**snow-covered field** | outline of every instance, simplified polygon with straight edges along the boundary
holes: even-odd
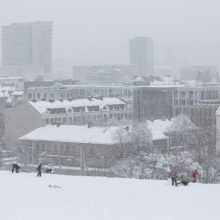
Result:
[[[214,185],[192,184],[185,186],[172,187],[167,181],[156,181],[112,178],[90,177],[79,177],[43,174],[42,178],[37,178],[35,174],[28,174],[24,173],[14,174],[2,171],[0,174],[0,220],[137,220],[220,220],[220,185]],[[49,187],[49,185],[55,185],[61,187]]]

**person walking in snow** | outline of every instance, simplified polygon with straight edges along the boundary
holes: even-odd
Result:
[[[177,173],[175,171],[171,171],[169,175],[169,177],[170,177],[172,182],[172,186],[175,186],[173,185],[177,186]]]
[[[40,163],[37,168],[37,173],[38,171],[37,176],[37,177],[41,177],[42,169],[42,163]]]
[[[192,182],[195,183],[198,181],[199,174],[197,170],[194,170],[192,173]]]

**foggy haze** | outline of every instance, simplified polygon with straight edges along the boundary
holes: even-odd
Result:
[[[13,22],[53,21],[53,59],[60,59],[68,61],[71,64],[129,64],[129,55],[128,40],[136,36],[142,36],[151,37],[154,41],[154,47],[155,65],[171,65],[177,67],[188,65],[202,65],[211,64],[219,67],[220,47],[220,31],[219,26],[220,14],[219,12],[220,4],[218,0],[129,0],[33,0],[0,0],[0,25],[8,25]]]

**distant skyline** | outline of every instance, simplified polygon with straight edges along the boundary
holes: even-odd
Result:
[[[154,43],[154,54],[155,66],[162,65],[170,65],[175,67],[179,67],[189,65],[216,65],[219,69],[220,53],[220,12],[219,14],[220,2],[216,0],[141,0],[47,0],[0,0],[0,26],[7,25],[17,22],[52,21],[54,26],[53,31],[53,56],[54,60],[61,59],[73,65],[88,64],[129,64],[129,39],[136,37],[149,37],[153,39]]]

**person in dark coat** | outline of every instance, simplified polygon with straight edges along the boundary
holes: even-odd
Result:
[[[20,167],[18,164],[14,163],[13,162],[12,168],[12,172],[13,174],[15,170],[16,173],[19,173]]]
[[[173,185],[177,186],[177,173],[175,171],[171,171],[169,175],[170,179],[171,177],[172,182],[172,186],[175,186]]]
[[[52,174],[52,168],[46,168],[45,170],[45,174],[46,173]]]
[[[37,168],[37,173],[38,171],[37,176],[37,177],[41,177],[42,171],[42,163],[40,163]]]

